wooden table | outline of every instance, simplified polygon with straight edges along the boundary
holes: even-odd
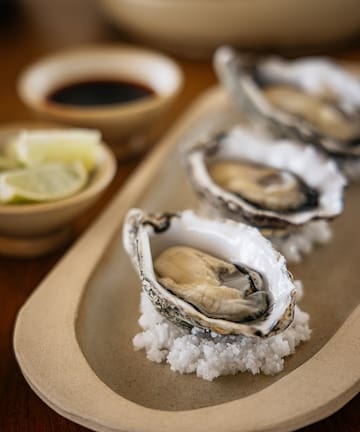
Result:
[[[0,6],[0,54],[1,58],[0,79],[0,124],[22,120],[32,120],[31,115],[18,99],[16,92],[16,77],[23,68],[38,57],[71,45],[85,43],[121,40],[121,35],[103,21],[93,0],[28,0],[18,4],[17,13],[11,18],[3,19]],[[71,245],[45,258],[23,260],[6,258],[0,258],[0,428],[0,432],[82,431],[86,429],[68,421],[58,415],[45,405],[30,389],[22,376],[15,360],[12,348],[12,334],[17,311],[37,285],[52,268]],[[169,128],[173,121],[196,96],[216,81],[209,62],[186,61],[178,59],[183,69],[186,80],[185,88],[174,107],[164,120],[164,129]],[[323,421],[302,429],[305,432],[336,431],[360,431],[360,397],[359,395],[336,414]],[[116,177],[103,198],[87,213],[75,222],[73,241],[81,234],[107,203],[140,161],[136,159],[120,164]],[[360,48],[341,52],[340,58],[360,61]]]

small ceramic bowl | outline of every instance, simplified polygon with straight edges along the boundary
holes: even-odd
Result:
[[[59,247],[68,240],[71,230],[71,222],[93,204],[99,198],[111,181],[116,171],[116,160],[112,151],[102,142],[103,156],[85,188],[77,194],[62,200],[46,203],[0,205],[0,254],[22,257],[30,257],[43,255]],[[36,129],[33,124],[18,125],[0,129],[0,146],[4,144],[10,137],[21,129]],[[45,129],[43,124],[40,129]]]
[[[164,55],[151,51],[132,47],[128,45],[100,45],[74,48],[49,56],[29,66],[21,75],[18,82],[18,93],[23,102],[43,119],[54,121],[73,126],[96,128],[101,130],[105,140],[111,145],[118,158],[141,151],[146,144],[143,138],[151,127],[169,107],[182,87],[183,77],[181,70],[174,61]],[[128,81],[149,87],[153,91],[153,95],[131,102],[108,105],[85,107],[77,105],[67,105],[49,101],[49,94],[64,86],[90,80],[113,80]]]

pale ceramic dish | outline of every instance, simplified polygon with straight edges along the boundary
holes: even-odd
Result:
[[[145,137],[150,128],[170,106],[181,89],[183,81],[182,73],[176,63],[169,58],[159,53],[126,45],[100,45],[73,48],[51,55],[32,64],[22,73],[18,81],[18,93],[23,102],[35,112],[41,118],[79,127],[97,128],[101,130],[105,140],[111,145],[119,158],[142,151],[147,143]],[[104,106],[85,107],[56,104],[47,101],[47,96],[54,90],[71,83],[97,79],[118,79],[146,85],[154,91],[154,95],[134,102]]]
[[[18,315],[14,336],[15,353],[23,374],[32,388],[46,403],[63,416],[96,431],[109,432],[181,432],[185,431],[202,432],[279,432],[292,430],[326,417],[341,407],[360,390],[360,294],[357,277],[360,249],[351,247],[354,241],[353,221],[360,217],[359,186],[353,186],[348,190],[346,213],[334,223],[335,239],[329,246],[317,250],[313,257],[289,269],[304,282],[305,294],[301,307],[311,315],[312,339],[297,348],[296,354],[286,359],[284,372],[272,377],[245,373],[220,378],[210,383],[190,375],[180,375],[172,372],[167,364],[158,364],[148,361],[144,352],[134,352],[131,340],[138,330],[140,283],[122,246],[121,226],[124,215],[129,207],[137,206],[149,210],[174,210],[197,205],[180,164],[176,144],[202,136],[205,132],[232,121],[229,103],[222,90],[216,89],[206,93],[141,166],[100,217],[35,291]]]
[[[71,229],[71,222],[93,204],[99,198],[111,181],[116,171],[116,160],[110,149],[103,142],[103,156],[96,169],[92,174],[88,183],[83,190],[71,197],[50,203],[43,203],[8,205],[0,204],[0,254],[22,257],[31,257],[45,254],[59,247],[68,240]],[[16,125],[0,129],[0,145],[4,145],[7,139],[21,129],[28,129],[45,128],[46,124],[26,123]]]
[[[222,44],[236,45],[245,48],[283,48],[296,47],[303,48],[325,44],[332,44],[339,40],[357,35],[360,28],[360,8],[358,0],[304,0],[295,2],[290,0],[177,0],[99,0],[106,16],[123,31],[125,30],[140,39],[175,52],[193,56],[209,56],[216,47]]]

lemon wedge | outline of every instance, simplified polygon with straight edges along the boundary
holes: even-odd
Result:
[[[4,172],[0,174],[0,202],[7,203],[34,202],[40,202],[53,201],[63,199],[75,194],[84,187],[88,180],[88,172],[81,161],[77,161],[70,163],[50,163],[39,166],[8,171]]]
[[[22,131],[8,144],[6,152],[9,157],[26,166],[38,165],[50,162],[71,162],[77,160],[81,161],[88,171],[92,171],[101,159],[103,155],[103,150],[100,144],[101,138],[100,132],[96,130],[84,129],[79,129],[55,130]]]

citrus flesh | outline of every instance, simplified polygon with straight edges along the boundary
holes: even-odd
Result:
[[[64,162],[81,161],[87,170],[91,171],[95,168],[102,156],[103,151],[100,144],[101,138],[100,132],[96,130],[84,129],[72,129],[60,130],[48,130],[22,131],[8,144],[6,152],[8,157],[26,166],[30,166],[39,165],[50,162]]]
[[[0,176],[0,202],[5,203],[40,202],[60,200],[71,196],[77,193],[86,185],[89,175],[82,161],[70,162],[72,163],[55,162],[33,167],[13,170],[1,173]]]

